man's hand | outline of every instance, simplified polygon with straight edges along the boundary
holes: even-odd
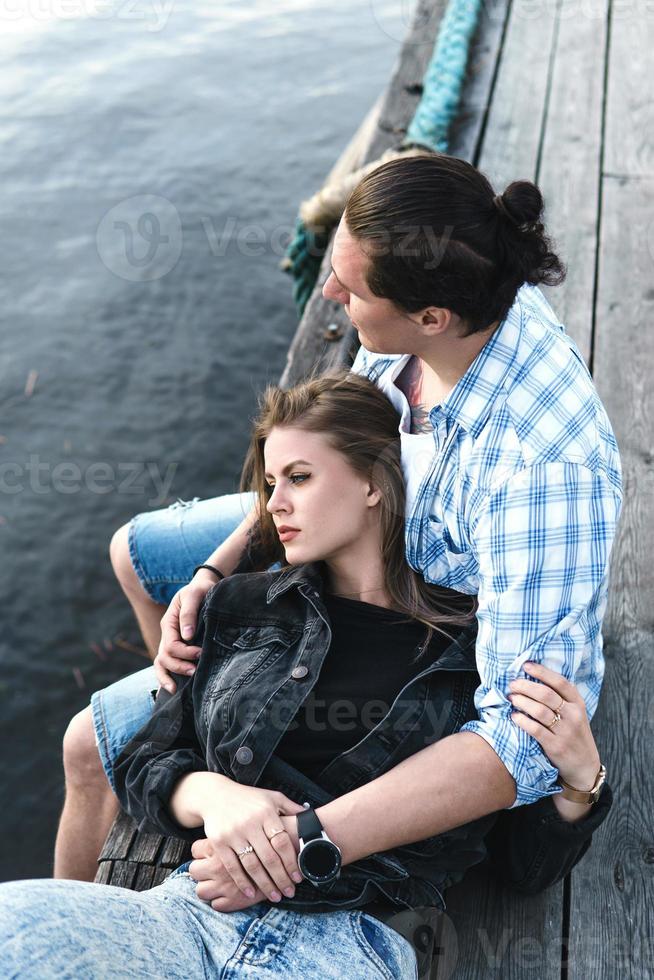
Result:
[[[162,634],[158,652],[154,662],[155,671],[160,685],[173,695],[177,686],[170,673],[192,675],[195,671],[195,665],[202,648],[182,641],[192,637],[196,630],[198,610],[205,596],[211,587],[216,584],[216,576],[209,571],[201,569],[190,582],[176,593],[161,621]]]

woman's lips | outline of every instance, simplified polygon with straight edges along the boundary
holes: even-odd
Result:
[[[284,542],[292,540],[301,531],[297,530],[291,530],[289,529],[284,531],[280,531],[279,534],[280,541]]]

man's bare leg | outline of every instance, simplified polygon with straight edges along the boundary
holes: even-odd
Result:
[[[93,881],[97,870],[97,861],[100,851],[119,808],[118,801],[107,780],[96,745],[90,705],[73,718],[69,725],[64,738],[64,766],[66,785],[66,795],[55,844],[54,877],[87,881]]]
[[[140,582],[132,564],[129,552],[128,535],[128,525],[124,525],[114,534],[110,546],[110,558],[116,576],[134,612],[149,654],[154,659],[157,653],[161,637],[160,621],[166,610],[166,606],[155,603],[146,592]]]
[[[54,877],[93,881],[97,870],[97,858],[119,808],[118,801],[107,780],[97,748],[90,705],[73,718],[64,737],[64,764],[66,795],[55,844]],[[116,531],[111,543],[110,554],[113,568],[137,618],[148,651],[153,658],[157,654],[160,638],[160,621],[166,607],[157,604],[149,597],[141,585],[129,557],[127,525]]]

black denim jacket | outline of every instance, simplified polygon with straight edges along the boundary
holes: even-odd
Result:
[[[209,590],[199,618],[198,642],[203,650],[193,679],[179,677],[176,695],[160,692],[151,720],[122,751],[114,770],[118,799],[143,828],[191,840],[203,836],[203,831],[183,829],[169,814],[168,803],[178,778],[191,771],[217,771],[240,783],[282,791],[292,799],[318,807],[376,778],[433,742],[454,733],[476,714],[473,694],[479,682],[475,660],[475,629],[461,632],[434,663],[423,669],[417,663],[415,677],[402,689],[381,721],[356,744],[326,765],[314,781],[275,755],[276,746],[316,681],[331,641],[331,628],[322,598],[324,565],[313,563],[271,572],[232,575]],[[488,855],[484,839],[497,822],[496,812],[442,834],[367,857],[343,867],[340,879],[318,888],[305,881],[297,885],[294,899],[282,899],[279,906],[309,911],[357,908],[384,897],[400,908],[445,907],[442,892]],[[543,833],[544,824],[526,820],[531,851],[526,862],[543,886],[535,870],[543,846],[548,852],[547,872],[575,863],[592,831],[585,836],[577,828],[572,842]],[[514,833],[497,837],[506,854],[507,880],[511,880],[513,865],[524,880],[525,857]],[[536,804],[501,814],[505,817],[540,806]]]

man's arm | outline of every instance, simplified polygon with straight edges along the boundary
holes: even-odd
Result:
[[[495,750],[517,783],[516,807],[561,791],[556,785],[558,773],[536,739],[511,720],[513,707],[508,698],[511,682],[524,676],[524,662],[543,663],[577,685],[591,719],[597,706],[604,669],[600,630],[607,599],[609,560],[621,503],[609,481],[580,463],[552,462],[534,465],[515,474],[491,492],[479,493],[470,518],[471,542],[479,564],[477,667],[482,681],[474,697],[480,719],[467,722],[461,730],[480,735]]]
[[[423,749],[378,778],[315,810],[330,838],[341,848],[344,865],[372,854],[428,838],[498,810],[510,807],[516,796],[515,782],[493,749],[475,733],[457,732]],[[282,823],[298,847],[295,817],[281,817]]]
[[[187,642],[191,640],[196,630],[198,611],[208,591],[216,584],[217,578],[210,570],[200,569],[187,585],[182,588],[173,598],[161,621],[161,640],[158,654],[153,663],[159,684],[171,694],[175,694],[176,686],[173,674],[190,675],[194,669],[192,662],[199,656],[200,648]],[[250,535],[257,522],[257,512],[254,506],[238,527],[206,558],[206,563],[213,565],[225,576],[231,575],[237,567],[242,568],[251,543]]]

